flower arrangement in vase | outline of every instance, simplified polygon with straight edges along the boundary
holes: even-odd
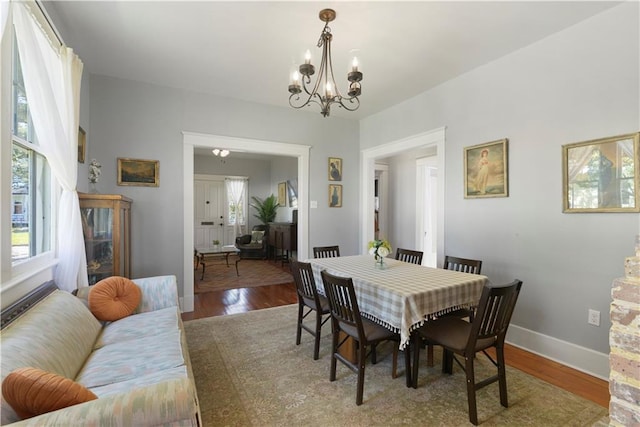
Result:
[[[368,245],[369,250],[369,254],[373,255],[375,259],[375,263],[376,267],[384,268],[384,258],[390,254],[392,250],[390,243],[385,239],[375,239],[377,240],[370,241]]]

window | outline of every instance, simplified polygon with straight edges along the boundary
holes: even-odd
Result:
[[[236,229],[236,235],[239,235],[240,227],[246,225],[246,220],[248,189],[248,180],[245,178],[225,178],[226,190],[226,207],[227,225],[232,226]]]
[[[12,128],[11,169],[12,173],[11,190],[12,213],[11,220],[11,246],[12,262],[22,261],[51,250],[51,176],[47,161],[40,151],[32,122],[27,99],[17,45],[14,42],[12,61]]]

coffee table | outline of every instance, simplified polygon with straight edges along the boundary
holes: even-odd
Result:
[[[224,245],[224,246],[204,248],[196,248],[197,253],[200,260],[200,264],[202,265],[202,271],[201,280],[205,279],[204,278],[205,270],[205,258],[209,257],[214,258],[224,258],[226,262],[227,267],[229,267],[229,256],[232,254],[238,254],[240,251],[233,245]],[[235,262],[236,273],[239,277],[238,264],[242,258],[238,257]]]

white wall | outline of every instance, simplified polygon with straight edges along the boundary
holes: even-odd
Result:
[[[265,106],[102,76],[92,75],[90,81],[90,103],[91,155],[103,164],[102,173],[98,188],[101,193],[115,192],[132,198],[132,270],[135,277],[174,273],[178,278],[183,277],[182,194],[182,131],[312,145],[310,168],[310,200],[318,200],[318,209],[310,209],[309,236],[310,247],[331,242],[341,245],[347,254],[357,252],[358,196],[358,123],[334,117],[327,119],[322,117],[319,112],[307,113],[295,110]],[[116,183],[117,157],[125,157],[160,160],[160,187],[119,187]],[[344,203],[341,209],[328,209],[327,157],[340,157],[344,159]],[[277,184],[271,191],[277,192]]]
[[[523,289],[512,323],[525,330],[608,354],[610,286],[613,278],[623,276],[623,259],[633,253],[634,235],[638,233],[638,214],[562,214],[562,144],[640,131],[638,2],[630,2],[613,8],[582,23],[470,72],[392,108],[361,121],[361,147],[372,147],[442,126],[446,126],[446,231],[445,252],[484,260],[483,273],[496,283],[511,281],[516,277],[524,281]],[[509,198],[463,199],[463,147],[509,137]],[[590,307],[602,313],[601,327],[587,325],[587,311]]]

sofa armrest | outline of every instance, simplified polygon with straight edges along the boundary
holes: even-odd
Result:
[[[160,383],[155,385],[136,389],[129,392],[99,398],[95,400],[72,406],[11,424],[13,426],[68,426],[73,425],[96,426],[131,426],[188,425],[196,426],[201,423],[199,409],[196,395],[189,380],[185,378]]]
[[[179,306],[179,301],[176,276],[173,275],[159,276],[144,278],[132,279],[141,289],[142,293],[142,298],[140,303],[133,313],[140,313],[158,310],[170,307],[175,307]]]

